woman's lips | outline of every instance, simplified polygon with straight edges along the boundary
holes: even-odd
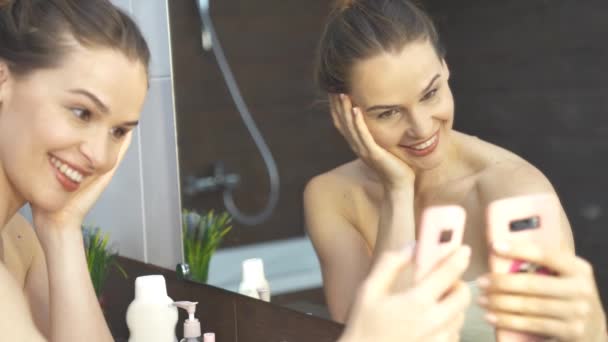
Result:
[[[407,152],[415,156],[421,157],[426,156],[430,154],[435,150],[438,145],[439,141],[439,130],[434,135],[425,141],[414,145],[407,146],[401,145]]]
[[[53,155],[49,155],[49,162],[54,171],[56,178],[60,184],[66,191],[71,192],[75,191],[79,188],[82,181],[86,176],[82,173],[75,167],[58,158]]]

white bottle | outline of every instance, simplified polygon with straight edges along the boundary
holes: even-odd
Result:
[[[242,264],[242,281],[239,287],[239,293],[253,298],[260,299],[267,302],[270,302],[271,293],[269,284],[265,277],[264,271],[264,267],[262,259],[256,258],[244,260]]]
[[[133,301],[129,306],[127,310],[126,319],[130,334],[128,342],[167,342],[176,341],[175,334],[175,329],[178,318],[177,308],[172,305],[173,301],[167,294],[165,279],[162,275],[150,275],[136,278],[135,283],[135,297]]]
[[[187,310],[189,316],[184,322],[183,328],[183,332],[184,338],[179,342],[201,342],[201,328],[199,320],[195,318],[195,315],[197,302],[182,301],[176,302],[172,303],[177,307]]]

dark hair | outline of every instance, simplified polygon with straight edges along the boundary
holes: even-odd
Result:
[[[406,0],[342,0],[337,2],[329,17],[318,47],[315,66],[315,78],[318,87],[325,92],[334,93],[348,92],[349,88],[348,81],[349,72],[356,61],[368,58],[383,52],[398,52],[408,43],[427,39],[432,45],[440,58],[444,57],[444,51],[441,45],[437,31],[430,17],[419,7],[410,1]]]
[[[0,4],[0,58],[5,61],[15,75],[23,75],[36,69],[47,68],[58,65],[69,50],[71,40],[74,39],[84,46],[112,48],[124,53],[127,58],[140,61],[147,70],[149,65],[150,55],[149,49],[138,27],[130,17],[115,6],[108,0],[12,0],[5,4]]]

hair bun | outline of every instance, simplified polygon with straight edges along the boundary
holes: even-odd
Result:
[[[334,3],[334,9],[339,11],[343,11],[351,7],[355,2],[355,0],[336,0]]]

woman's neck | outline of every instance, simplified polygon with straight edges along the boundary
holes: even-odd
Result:
[[[15,190],[13,186],[9,181],[2,164],[0,164],[0,234],[5,228],[7,223],[15,214],[25,203],[25,199]]]
[[[445,157],[439,165],[433,169],[416,172],[415,188],[416,193],[422,193],[447,183],[454,179],[461,178],[468,174],[469,169],[463,155],[459,141],[459,133],[452,130],[448,141],[448,145],[445,150]]]

